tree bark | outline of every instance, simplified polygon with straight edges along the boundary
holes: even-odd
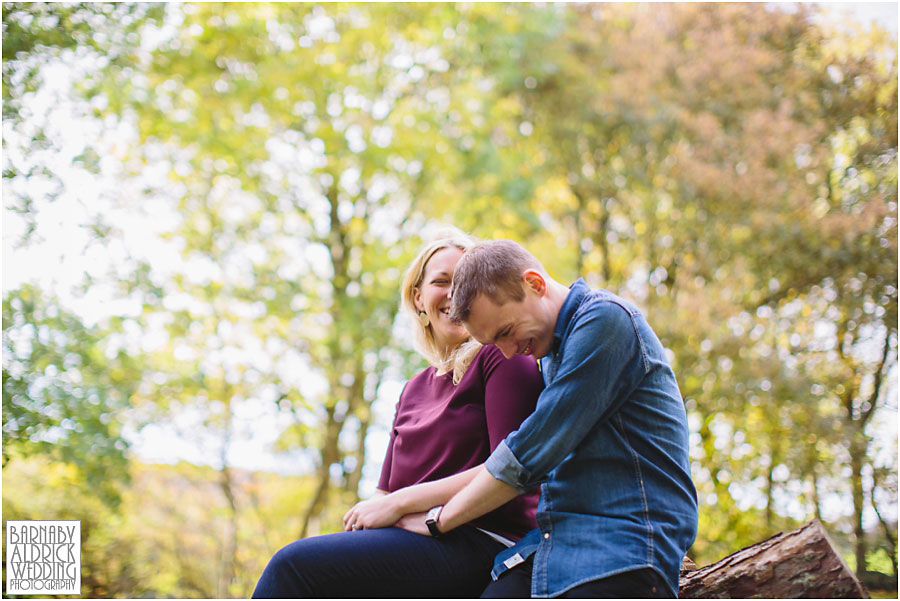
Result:
[[[682,571],[679,598],[869,598],[868,593],[838,553],[819,521],[812,521],[798,530],[780,534],[737,552],[715,563],[693,571]]]

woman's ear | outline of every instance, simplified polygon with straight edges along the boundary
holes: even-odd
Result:
[[[417,312],[424,312],[424,305],[421,299],[421,293],[419,288],[415,287],[413,290],[413,298],[414,304]]]
[[[530,289],[540,296],[544,296],[547,291],[547,284],[542,274],[533,269],[529,269],[524,272],[522,277],[526,289]]]

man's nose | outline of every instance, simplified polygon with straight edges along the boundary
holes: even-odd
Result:
[[[495,343],[495,344],[501,351],[505,358],[510,359],[515,355],[516,351],[516,346],[514,342],[510,341],[503,341]]]

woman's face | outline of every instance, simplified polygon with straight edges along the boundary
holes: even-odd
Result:
[[[450,321],[448,315],[450,304],[450,294],[452,277],[457,263],[463,252],[455,247],[448,247],[440,250],[433,254],[426,265],[422,282],[414,291],[415,306],[419,312],[425,312],[429,318],[434,337],[439,346],[453,348],[468,340],[468,334],[464,327]]]

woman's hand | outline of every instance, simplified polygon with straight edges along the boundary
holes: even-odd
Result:
[[[384,495],[364,501],[358,503],[345,514],[343,521],[345,531],[380,528],[393,526],[403,514],[401,509],[396,506],[395,499],[390,495]]]
[[[421,512],[417,513],[409,514],[403,516],[396,522],[395,526],[420,535],[430,536],[430,533],[425,523],[427,512]]]

